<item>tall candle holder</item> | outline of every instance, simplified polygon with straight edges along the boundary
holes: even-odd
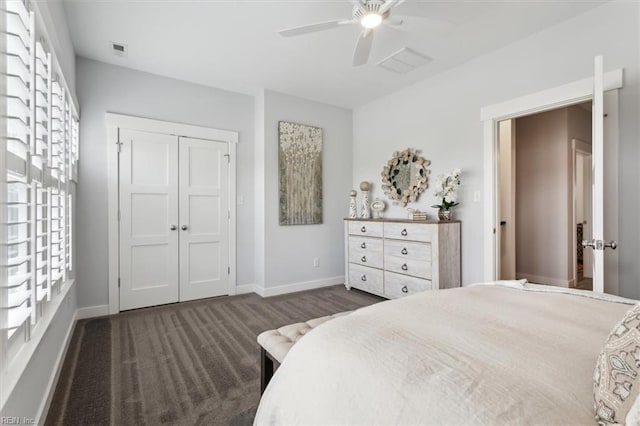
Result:
[[[369,219],[371,216],[371,212],[369,198],[370,183],[365,181],[360,183],[360,189],[362,193],[362,203],[361,218],[365,219]]]
[[[357,218],[357,205],[356,201],[357,191],[353,190],[351,191],[350,192],[349,213],[349,218]]]

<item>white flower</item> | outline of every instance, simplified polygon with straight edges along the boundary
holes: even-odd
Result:
[[[460,186],[460,176],[462,172],[460,168],[457,168],[446,174],[440,175],[434,180],[435,197],[440,200],[440,205],[449,208],[450,205],[457,204],[458,197],[456,192],[458,187]]]
[[[457,200],[457,195],[455,192],[451,192],[445,195],[444,200],[448,203],[455,203]]]

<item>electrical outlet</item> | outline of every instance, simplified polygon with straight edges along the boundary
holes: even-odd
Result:
[[[319,268],[320,264],[319,259],[318,257],[314,257],[313,261],[313,265],[315,268]]]
[[[237,205],[243,205],[244,203],[244,199],[243,195],[238,195],[237,198]]]

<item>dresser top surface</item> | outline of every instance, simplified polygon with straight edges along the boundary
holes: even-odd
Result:
[[[444,221],[440,221],[431,219],[427,220],[417,220],[397,218],[388,218],[376,219],[368,218],[370,219],[358,218],[344,218],[345,221],[368,222],[378,222],[382,223],[387,222],[403,223],[426,224],[444,225],[454,223],[462,223],[458,220]]]

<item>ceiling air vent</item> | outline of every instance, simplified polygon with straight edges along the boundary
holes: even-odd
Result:
[[[127,57],[128,49],[127,44],[112,42],[110,43],[112,51],[115,56],[126,57]]]
[[[405,74],[432,61],[433,59],[408,47],[404,47],[386,58],[379,62],[378,66],[399,74]]]

